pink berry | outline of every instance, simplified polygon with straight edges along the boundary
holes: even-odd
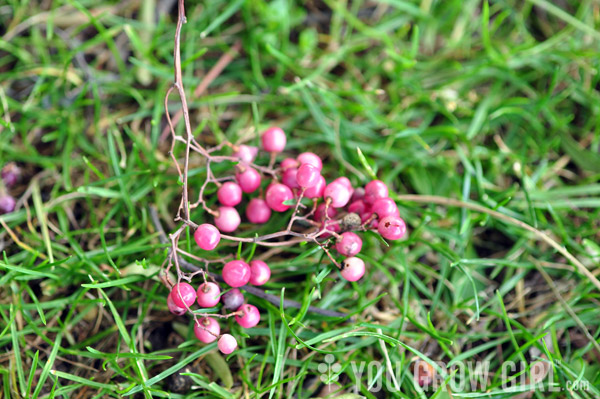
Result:
[[[269,186],[266,192],[265,199],[268,206],[273,210],[277,212],[283,212],[289,209],[290,207],[289,205],[285,205],[283,202],[293,199],[294,195],[289,187],[285,185],[280,183],[276,183]]]
[[[16,201],[15,200],[12,196],[8,195],[2,195],[4,196],[0,196],[0,215],[3,214],[10,213],[14,211],[16,205]]]
[[[256,157],[258,153],[258,148],[254,146],[250,146],[242,144],[238,146],[238,150],[233,153],[233,156],[240,158],[241,161],[245,163],[252,163]]]
[[[315,221],[321,221],[325,220],[325,211],[327,207],[327,209],[327,214],[331,220],[337,216],[337,210],[331,206],[328,207],[323,203],[322,203],[317,206],[314,216]]]
[[[241,260],[234,260],[227,263],[224,267],[222,271],[222,275],[225,283],[232,287],[240,287],[247,284],[249,282],[251,274],[250,267],[247,263]]]
[[[217,321],[212,318],[208,317],[203,317],[194,323],[194,332],[198,340],[204,343],[210,343],[216,340],[220,333],[220,327]]]
[[[199,247],[205,250],[213,250],[219,244],[220,240],[220,233],[218,229],[214,226],[206,223],[199,226],[194,233],[194,238],[196,242]]]
[[[379,180],[374,180],[370,182],[365,186],[365,195],[364,200],[368,205],[373,204],[376,200],[380,198],[387,198],[389,193],[386,184]]]
[[[170,312],[175,315],[180,316],[186,313],[186,309],[178,306],[174,303],[172,298],[170,294],[167,297],[167,305]]]
[[[278,153],[284,150],[286,143],[286,137],[285,133],[281,128],[277,127],[271,127],[262,133],[261,139],[263,148],[265,151]]]
[[[196,291],[190,284],[183,282],[174,285],[171,291],[170,295],[173,302],[177,307],[186,309],[193,305],[196,300]]]
[[[244,303],[244,297],[238,288],[233,288],[222,295],[222,302],[225,308],[230,310],[237,309]]]
[[[365,204],[363,200],[357,200],[353,202],[348,206],[348,212],[352,213],[356,213],[360,215],[368,211],[369,207]]]
[[[260,224],[266,223],[269,219],[271,215],[271,210],[267,204],[263,199],[258,198],[254,198],[250,200],[246,209],[246,215],[248,219],[251,223]]]
[[[322,197],[323,195],[324,190],[326,186],[326,182],[325,178],[321,175],[318,180],[317,184],[314,186],[306,189],[304,193],[304,196],[311,199],[318,198]]]
[[[223,207],[218,208],[218,216],[215,217],[214,220],[216,227],[222,232],[227,233],[235,231],[239,225],[241,221],[239,214],[235,208],[231,207]]]
[[[365,271],[365,265],[363,260],[359,258],[355,257],[350,257],[343,260],[342,267],[340,272],[343,278],[347,280],[352,282],[357,281],[364,275]]]
[[[338,221],[334,220],[325,221],[322,227],[321,230],[325,230],[326,229],[329,231],[336,232],[336,233],[341,231],[341,228]],[[321,235],[322,238],[326,238],[330,236],[331,234],[327,232]]]
[[[250,278],[249,283],[253,285],[258,286],[265,284],[269,280],[271,275],[271,271],[268,265],[264,261],[260,260],[254,260],[250,262],[250,268],[251,274]]]
[[[352,183],[350,181],[347,177],[343,176],[338,178],[337,177],[334,181],[334,182],[338,182],[343,184],[345,186],[350,190],[353,189]]]
[[[281,170],[285,170],[284,171],[289,168],[298,168],[299,164],[299,163],[296,159],[290,158],[286,158],[281,162],[280,166]]]
[[[255,191],[260,185],[261,181],[261,176],[259,172],[252,168],[246,165],[242,165],[240,168],[238,165],[238,169],[235,176],[238,183],[240,187],[244,193],[251,193]]]
[[[235,338],[231,335],[229,334],[223,334],[219,339],[218,343],[218,347],[220,351],[224,354],[229,354],[233,352],[237,347],[237,342]]]
[[[373,212],[369,210],[360,215],[361,217],[361,223],[365,223],[373,216]],[[376,228],[378,227],[379,221],[377,218],[373,218],[369,224],[365,227],[372,228]]]
[[[18,181],[21,175],[21,171],[19,167],[14,163],[10,162],[3,167],[0,173],[6,187],[11,187],[15,185]]]
[[[251,328],[257,325],[260,320],[260,314],[258,310],[255,306],[248,304],[243,304],[238,310],[241,314],[234,316],[239,325],[245,328]]]
[[[301,165],[306,163],[310,164],[316,168],[320,171],[322,170],[322,162],[320,158],[315,154],[311,152],[304,152],[297,156],[297,160]]]
[[[319,183],[320,171],[310,164],[302,164],[298,169],[297,175],[296,177],[298,185],[303,188],[310,188],[315,186]]]
[[[352,232],[345,232],[341,234],[341,236],[336,243],[336,248],[339,253],[345,256],[353,257],[361,251],[362,247],[362,241],[360,237],[356,234]]]
[[[323,196],[326,201],[329,197],[331,200],[331,206],[338,208],[343,207],[347,204],[349,200],[351,195],[349,190],[346,186],[339,182],[332,182],[326,186]]]
[[[383,238],[390,240],[397,240],[401,238],[405,235],[406,231],[406,226],[404,221],[402,218],[395,216],[387,216],[379,221],[378,227],[378,231]]]
[[[360,187],[357,187],[354,191],[352,195],[351,202],[354,202],[358,200],[363,200],[364,198],[365,192],[364,188]]]
[[[232,207],[238,205],[242,200],[242,190],[240,186],[236,183],[232,182],[226,182],[217,190],[217,195],[218,199],[222,205]]]
[[[220,299],[220,289],[218,285],[212,282],[207,282],[200,285],[197,291],[197,302],[200,307],[207,308],[215,306],[219,303]]]
[[[290,188],[293,189],[301,188],[297,181],[298,168],[287,168],[282,174],[281,182]]]
[[[399,211],[397,206],[395,202],[390,198],[379,198],[373,202],[371,209],[372,212],[376,214],[381,219],[387,216],[399,216]]]

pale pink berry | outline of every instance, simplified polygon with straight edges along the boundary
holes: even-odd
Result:
[[[339,253],[345,256],[353,257],[361,251],[362,247],[362,241],[360,237],[356,234],[352,232],[343,232],[336,243],[336,248]]]
[[[399,216],[399,211],[397,206],[395,202],[390,198],[380,198],[374,201],[371,207],[371,211],[377,215],[381,219],[387,216]]]
[[[389,193],[386,184],[379,180],[374,180],[370,182],[365,186],[365,193],[364,200],[368,205],[373,204],[376,200],[380,198],[387,198]]]
[[[194,332],[198,340],[204,343],[210,343],[216,340],[220,334],[220,327],[217,321],[212,318],[208,317],[203,317],[194,323]]]
[[[326,186],[324,191],[323,196],[325,200],[331,199],[331,203],[330,206],[337,208],[344,207],[348,202],[350,198],[350,192],[348,188],[343,184],[339,182],[332,182]]]
[[[263,148],[265,151],[278,153],[284,150],[286,143],[286,137],[285,133],[281,128],[277,127],[271,127],[262,133],[261,139]]]
[[[260,320],[260,313],[256,307],[252,305],[248,304],[243,304],[238,310],[239,314],[235,316],[235,318],[239,325],[245,328],[251,328],[256,326]]]
[[[362,200],[364,199],[365,191],[363,187],[357,187],[354,191],[351,198],[351,202],[354,202],[358,200]]]
[[[355,257],[349,257],[344,260],[340,272],[343,278],[347,280],[352,282],[357,281],[364,275],[365,271],[365,265],[363,260],[359,258]]]
[[[217,195],[219,202],[223,205],[232,207],[238,205],[242,200],[242,189],[237,183],[233,182],[226,182],[217,190]]]
[[[7,188],[16,185],[21,175],[21,171],[19,167],[14,163],[10,162],[3,167],[1,171],[1,176]]]
[[[167,305],[170,312],[175,315],[180,316],[186,313],[186,309],[178,306],[174,303],[172,298],[170,294],[167,297]]]
[[[361,215],[369,210],[368,206],[365,204],[363,200],[357,200],[353,202],[348,206],[348,212],[353,213],[357,213],[355,214]]]
[[[321,175],[318,180],[317,184],[315,186],[308,188],[304,191],[304,196],[311,199],[320,198],[323,196],[323,193],[326,186],[326,182],[325,178]]]
[[[298,168],[299,164],[300,165],[298,161],[296,159],[290,158],[286,158],[281,162],[280,166],[281,170],[285,170],[284,171],[289,168]]]
[[[350,190],[353,188],[352,184],[348,178],[344,176],[337,178],[334,180],[332,181],[341,183],[345,186]]]
[[[297,156],[297,160],[301,165],[306,163],[310,164],[316,168],[320,171],[321,171],[323,166],[320,157],[319,157],[315,154],[311,152],[304,152]]]
[[[232,310],[237,309],[244,303],[244,297],[240,290],[236,288],[232,288],[232,289],[228,291],[222,295],[222,302],[225,308]]]
[[[405,235],[406,231],[406,226],[404,221],[402,218],[395,216],[387,216],[380,220],[378,226],[378,231],[383,238],[390,240],[397,240],[401,238]]]
[[[223,206],[223,207],[218,208],[218,216],[215,217],[214,220],[216,227],[222,232],[227,233],[235,231],[239,225],[241,221],[239,214],[235,208],[231,207],[227,207]]]
[[[247,284],[249,282],[251,274],[250,267],[247,263],[241,260],[234,260],[225,264],[225,265],[222,271],[222,276],[226,284],[232,287],[240,287]]]
[[[320,171],[310,164],[302,164],[298,169],[297,175],[296,177],[298,185],[303,188],[310,188],[315,186],[319,183]]]
[[[177,307],[186,309],[193,305],[196,300],[196,291],[190,284],[183,282],[174,285],[171,291],[170,295],[174,303]]]
[[[265,195],[265,199],[268,206],[273,210],[277,212],[283,212],[289,209],[291,207],[283,203],[284,202],[293,199],[294,195],[289,187],[283,184],[279,183],[275,183],[268,187]]]
[[[336,217],[338,213],[336,209],[331,206],[327,207],[326,204],[322,203],[317,206],[314,216],[315,221],[321,221],[325,220],[325,213],[327,208],[327,214],[330,220]]]
[[[300,186],[297,181],[298,168],[288,168],[282,173],[282,177],[281,179],[282,183],[289,187],[289,188],[294,189],[300,188]]]
[[[250,278],[249,283],[253,285],[258,286],[265,284],[269,280],[271,275],[271,271],[268,265],[264,261],[260,260],[252,260],[250,263],[250,268],[251,274]]]
[[[3,214],[10,213],[14,211],[16,205],[16,201],[15,200],[12,196],[8,195],[0,195],[0,215]]]
[[[235,176],[240,187],[244,193],[251,193],[255,191],[260,185],[261,181],[261,176],[259,172],[252,168],[246,165],[242,165],[240,168],[239,166]]]
[[[194,238],[196,242],[199,247],[205,250],[213,250],[219,244],[220,240],[220,233],[218,229],[214,226],[206,223],[199,226],[194,233]]]
[[[256,157],[258,153],[258,148],[254,146],[250,146],[242,144],[238,146],[238,150],[233,153],[233,156],[240,158],[241,161],[248,164],[253,162]]]
[[[212,282],[207,282],[200,285],[197,291],[197,302],[200,307],[207,308],[215,306],[219,303],[220,299],[220,289],[218,285]]]
[[[237,347],[237,342],[235,338],[231,335],[229,334],[223,334],[219,339],[218,343],[218,347],[220,351],[224,354],[229,354],[233,352]]]
[[[260,224],[266,223],[269,219],[271,215],[271,210],[267,204],[265,200],[258,198],[252,198],[248,204],[246,210],[246,216],[251,223]]]

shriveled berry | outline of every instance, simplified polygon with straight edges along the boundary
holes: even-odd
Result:
[[[362,248],[362,241],[360,237],[356,234],[352,232],[346,232],[341,234],[336,243],[336,248],[339,253],[345,256],[351,257],[359,253]]]
[[[194,233],[194,237],[195,241],[199,247],[205,250],[213,250],[219,244],[220,240],[220,233],[218,229],[214,226],[210,224],[206,223],[198,226],[198,227]]]
[[[268,206],[273,210],[277,212],[283,212],[289,209],[290,207],[289,205],[285,205],[283,202],[293,199],[294,195],[289,187],[283,184],[279,183],[275,183],[268,187],[265,195],[265,199]]]
[[[217,196],[220,203],[225,206],[230,206],[232,207],[238,205],[242,200],[242,189],[237,183],[233,182],[226,182],[217,190]]]
[[[245,163],[252,163],[256,157],[258,153],[258,148],[254,146],[249,146],[241,143],[233,154],[233,156],[240,158],[241,161]]]
[[[320,157],[315,154],[311,152],[306,152],[302,153],[297,156],[297,160],[301,165],[306,163],[310,164],[316,168],[320,171],[321,171],[323,166]]]
[[[357,281],[364,275],[365,271],[365,265],[363,260],[359,258],[355,257],[349,257],[344,260],[340,272],[343,278],[347,280],[352,282]]]
[[[361,225],[362,223],[360,216],[356,213],[347,213],[342,219],[340,225],[342,231],[346,231],[358,229]]]
[[[175,315],[180,316],[186,313],[186,309],[178,306],[174,303],[172,298],[170,294],[167,297],[167,305],[170,312]]]
[[[237,340],[232,335],[228,334],[223,334],[219,339],[218,343],[218,347],[220,351],[224,354],[229,354],[233,352],[237,347]]]
[[[320,175],[317,182],[314,187],[307,188],[304,192],[304,196],[311,199],[320,198],[323,196],[323,193],[326,186],[326,182],[325,178],[321,175]]]
[[[235,316],[235,318],[239,325],[244,328],[250,328],[254,327],[259,323],[260,319],[260,313],[256,307],[252,305],[248,304],[243,304],[238,310],[239,314]]]
[[[252,168],[246,165],[238,165],[238,169],[235,175],[237,181],[240,187],[244,193],[251,193],[255,191],[260,185],[261,181],[261,176],[259,172]]]
[[[281,170],[285,170],[284,171],[289,168],[299,168],[297,167],[301,164],[295,159],[291,158],[286,158],[281,162],[280,166]]]
[[[278,153],[284,150],[286,143],[286,134],[281,128],[277,127],[271,127],[262,133],[261,138],[263,149],[268,152],[273,152]]]
[[[317,206],[314,216],[315,221],[322,221],[326,219],[325,214],[326,216],[326,211],[329,218],[330,219],[332,219],[336,217],[338,213],[336,209],[331,206],[327,207],[327,205],[323,203],[322,203]]]
[[[227,233],[235,231],[239,225],[241,221],[239,214],[235,208],[231,207],[227,207],[223,206],[218,209],[218,216],[215,217],[214,220],[216,227],[222,232]]]
[[[222,276],[224,280],[229,286],[234,287],[240,287],[247,284],[249,281],[251,273],[250,270],[250,266],[245,262],[241,260],[234,260],[226,263],[222,271]]]
[[[15,200],[12,196],[8,195],[0,195],[0,215],[3,214],[10,213],[14,211],[16,205],[16,201]]]
[[[174,285],[171,291],[170,295],[172,299],[174,304],[178,307],[186,309],[193,305],[196,300],[196,291],[190,284],[183,282]]]
[[[353,202],[348,206],[348,212],[355,213],[356,213],[360,215],[368,211],[369,207],[365,204],[363,200],[357,200]]]
[[[383,238],[390,240],[397,240],[401,238],[405,235],[406,231],[406,226],[404,221],[402,218],[395,216],[387,216],[380,220],[378,226],[378,231]]]
[[[271,210],[267,204],[265,200],[258,198],[252,198],[248,204],[246,210],[246,215],[248,219],[252,223],[261,224],[266,223],[269,219],[271,215]]]
[[[233,288],[222,295],[222,302],[225,308],[231,310],[238,309],[244,302],[244,297],[240,290],[236,288]]]
[[[379,198],[373,202],[373,204],[371,207],[371,211],[376,214],[377,214],[378,218],[382,219],[387,216],[399,216],[399,211],[397,206],[395,202],[390,198]]]
[[[300,188],[300,186],[297,181],[298,168],[288,168],[282,173],[282,177],[281,179],[282,183],[289,187],[289,188],[294,189]]]
[[[331,206],[337,208],[344,207],[348,202],[350,198],[350,192],[348,188],[343,184],[339,182],[332,182],[326,186],[324,191],[323,196],[325,200],[331,199]]]
[[[303,188],[309,188],[313,187],[318,184],[320,175],[320,171],[312,165],[305,163],[298,168],[297,176],[296,177],[298,185]]]
[[[258,286],[265,284],[269,280],[271,275],[271,271],[268,265],[264,261],[260,260],[252,260],[250,263],[250,268],[251,274],[250,278],[249,283],[253,285]]]
[[[212,282],[207,282],[200,285],[197,291],[197,302],[200,307],[207,308],[215,306],[219,303],[220,299],[220,289],[218,285]]]
[[[370,182],[365,186],[365,194],[364,199],[365,203],[369,204],[369,205],[373,204],[376,200],[380,198],[384,198],[388,197],[389,192],[386,184],[379,180],[374,180]]]
[[[210,343],[216,340],[220,334],[220,328],[219,324],[215,319],[208,317],[203,317],[194,323],[194,332],[198,340],[204,343]]]

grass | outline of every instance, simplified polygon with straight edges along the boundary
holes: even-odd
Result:
[[[273,123],[287,130],[289,154],[311,149],[323,157],[328,178],[344,173],[358,186],[377,176],[392,187],[410,231],[407,241],[384,244],[374,235],[366,235],[362,256],[369,265],[366,277],[358,283],[343,282],[318,250],[302,245],[268,258],[274,273],[267,292],[303,303],[303,309],[285,309],[254,297],[248,299],[262,310],[260,326],[245,332],[229,321],[221,325],[239,338],[241,348],[228,358],[194,340],[190,318],[172,318],[165,305],[166,289],[156,277],[167,254],[148,213],[155,205],[167,230],[172,228],[181,188],[160,133],[165,124],[163,97],[172,80],[175,10],[160,3],[140,9],[138,2],[71,0],[48,2],[10,0],[0,6],[0,163],[17,162],[25,178],[10,193],[21,201],[17,211],[0,216],[0,398],[98,397],[311,398],[323,393],[320,364],[340,365],[327,381],[344,398],[490,398],[595,398],[600,396],[600,293],[594,282],[600,271],[600,124],[598,3],[590,0],[408,1],[235,1],[187,2],[187,24],[183,27],[182,61],[195,134],[205,143],[242,139]],[[489,369],[484,385],[476,368],[435,367],[452,389],[424,390],[413,383],[414,359],[455,364],[486,362]],[[200,98],[190,98],[206,72],[240,38],[243,48]],[[536,233],[522,228],[511,217],[550,237],[590,271],[588,275]],[[351,314],[352,320],[326,318],[305,311],[308,304]],[[189,175],[193,194],[204,177],[201,159],[193,158]],[[278,230],[287,221],[275,217],[264,228],[243,230],[246,236]],[[551,374],[536,386],[531,372],[540,361]],[[510,361],[526,364],[503,374]],[[234,253],[237,247],[224,244],[219,253]],[[182,245],[193,249],[189,234]],[[450,384],[467,381],[463,390]],[[195,210],[194,221],[207,216]],[[559,387],[548,393],[549,382]]]

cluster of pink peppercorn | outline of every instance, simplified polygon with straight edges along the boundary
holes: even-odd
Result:
[[[15,198],[6,192],[6,188],[11,188],[15,186],[18,181],[20,177],[20,169],[13,163],[7,163],[2,169],[0,173],[2,179],[0,182],[0,215],[13,212],[15,208],[16,204]]]
[[[264,177],[261,169],[253,163],[258,154],[258,148],[246,145],[231,145],[234,159],[238,160],[234,177],[229,181],[217,179],[211,181],[218,186],[217,197],[220,205],[215,211],[202,204],[214,218],[214,224],[203,223],[196,227],[194,238],[198,246],[206,251],[214,250],[222,238],[229,239],[236,238],[226,234],[237,230],[242,220],[236,206],[242,204],[244,194],[260,193],[247,201],[245,215],[248,221],[255,224],[265,224],[272,216],[273,212],[279,213],[294,209],[287,231],[282,232],[281,236],[294,234],[320,246],[338,267],[343,278],[352,282],[359,280],[365,273],[365,262],[357,256],[363,247],[362,239],[356,232],[376,229],[382,237],[389,240],[396,240],[405,236],[406,226],[395,203],[389,196],[388,186],[380,180],[374,180],[362,187],[353,187],[348,177],[340,177],[328,183],[321,173],[323,165],[321,160],[315,153],[305,152],[295,158],[285,158],[273,169],[277,155],[285,149],[286,136],[282,128],[272,127],[261,134],[262,148],[271,155],[271,164],[267,174],[271,180],[264,191],[261,184]],[[253,260],[247,264],[244,260],[232,260],[223,265],[222,279],[231,289],[222,294],[218,283],[205,280],[196,290],[190,284],[180,281],[173,286],[167,301],[169,310],[176,315],[184,314],[196,302],[201,308],[213,308],[221,302],[226,309],[233,310],[231,314],[217,317],[233,316],[242,328],[253,328],[260,320],[260,313],[255,306],[245,303],[239,288],[247,284],[264,285],[272,275],[269,266],[261,260]],[[219,323],[213,317],[205,316],[195,322],[194,333],[201,342],[208,343],[218,340],[218,347],[225,354],[231,353],[237,346],[236,339],[229,334],[221,335]],[[300,234],[292,229],[294,222],[301,220],[310,227],[310,232]],[[329,251],[332,246],[344,259],[340,265]],[[301,203],[303,198],[312,199],[312,208]],[[301,208],[307,210],[303,216],[298,217]]]

